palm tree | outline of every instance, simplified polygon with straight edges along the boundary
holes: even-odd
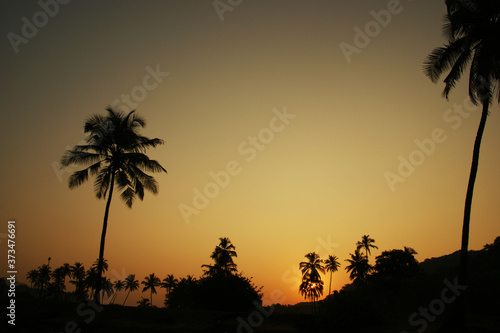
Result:
[[[38,278],[38,270],[36,269],[32,269],[26,274],[26,278],[30,281],[30,285],[32,289],[33,287],[34,284],[36,289],[37,288]]]
[[[302,283],[299,288],[299,291],[306,299],[309,298],[313,301],[313,311],[315,311],[315,301],[319,296],[323,294],[323,282],[319,273],[325,273],[325,269],[322,264],[324,262],[320,259],[319,255],[314,252],[312,252],[305,255],[308,260],[300,263],[299,266],[303,275],[302,279]]]
[[[100,115],[93,115],[86,122],[84,126],[84,132],[88,134],[85,145],[78,145],[65,153],[61,160],[61,166],[66,167],[74,164],[87,166],[83,169],[75,172],[69,177],[69,188],[74,189],[88,180],[89,175],[95,175],[94,189],[97,197],[105,199],[107,195],[100,245],[97,274],[101,278],[104,253],[105,240],[110,206],[115,182],[121,193],[121,197],[130,209],[137,195],[143,201],[145,188],[154,194],[158,194],[158,185],[155,179],[143,171],[156,172],[167,172],[156,160],[150,160],[145,153],[148,148],[163,144],[163,141],[157,138],[150,139],[138,133],[139,129],[145,126],[145,120],[133,111],[125,115],[108,107],[108,115],[104,117]],[[99,304],[99,292],[101,288],[101,279],[96,279],[94,300]]]
[[[210,257],[215,261],[214,265],[201,265],[209,269],[204,273],[207,275],[214,275],[220,273],[226,274],[237,273],[237,265],[233,262],[233,257],[237,257],[237,254],[235,250],[235,247],[227,237],[219,237],[220,243],[213,252]]]
[[[456,85],[463,73],[470,64],[469,77],[469,98],[475,105],[482,104],[482,112],[474,144],[471,167],[466,194],[462,232],[459,279],[460,284],[466,285],[469,230],[473,191],[478,167],[480,147],[489,110],[489,106],[496,91],[500,103],[500,93],[498,89],[500,81],[500,51],[498,39],[500,32],[500,2],[496,0],[446,0],[447,12],[443,31],[449,42],[441,47],[435,48],[428,56],[424,64],[424,72],[435,84],[444,72],[449,72],[444,81],[445,85],[443,96],[448,99],[449,93]]]
[[[137,301],[138,307],[148,307],[152,306],[149,300],[149,299],[142,297],[140,301]]]
[[[172,274],[168,274],[166,278],[162,280],[161,287],[166,289],[166,297],[168,297],[168,296],[172,290],[176,285],[178,282],[178,280]]]
[[[70,266],[69,269],[70,271],[69,276],[74,279],[69,281],[70,283],[75,285],[75,294],[79,297],[84,297],[86,296],[86,292],[87,290],[85,282],[86,278],[86,273],[85,268],[82,263],[78,262],[74,263],[76,264]]]
[[[345,259],[350,264],[345,268],[350,274],[350,279],[355,282],[360,281],[364,281],[369,272],[372,270],[372,267],[369,265],[368,260],[364,255],[360,253],[359,249],[356,249],[354,254],[350,254],[351,259]]]
[[[125,286],[125,284],[122,280],[118,280],[113,283],[113,287],[115,291],[115,292],[111,301],[111,304],[113,304],[116,299],[117,296],[119,292],[123,290]]]
[[[156,277],[154,273],[149,274],[151,275],[145,277],[145,280],[140,283],[144,285],[143,292],[149,290],[150,290],[150,297],[151,305],[153,304],[152,301],[152,294],[156,294],[157,293],[156,288],[160,286],[161,284],[161,280],[157,277]]]
[[[333,255],[329,255],[327,259],[324,261],[325,265],[324,267],[326,271],[330,272],[329,294],[330,296],[331,292],[331,288],[332,276],[333,272],[336,272],[340,266],[337,256]]]
[[[124,305],[130,293],[138,289],[139,289],[139,281],[135,279],[135,274],[132,274],[128,275],[124,282],[124,290],[127,291],[128,289],[128,292],[124,301],[123,304]]]
[[[52,271],[49,265],[45,264],[38,268],[38,283],[40,287],[41,292],[43,292],[48,286],[50,282],[50,279]]]
[[[357,250],[364,249],[366,258],[368,261],[368,257],[371,253],[371,248],[378,249],[378,247],[374,245],[375,240],[369,237],[369,235],[363,235],[361,241],[356,242]]]

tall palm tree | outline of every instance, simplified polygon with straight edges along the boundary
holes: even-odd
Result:
[[[48,288],[50,281],[52,270],[49,265],[45,264],[38,268],[38,281],[42,294],[44,290]]]
[[[107,199],[104,216],[100,245],[97,274],[102,277],[102,271],[105,241],[109,211],[115,182],[118,189],[121,193],[121,197],[130,209],[136,196],[143,200],[145,188],[154,194],[158,194],[158,185],[155,179],[144,172],[167,172],[157,161],[149,159],[145,153],[147,149],[163,144],[161,138],[150,139],[139,134],[139,129],[145,126],[145,120],[133,111],[126,114],[108,108],[106,117],[99,115],[93,115],[85,122],[84,131],[87,135],[85,145],[78,145],[65,153],[61,160],[61,166],[66,167],[73,164],[84,165],[84,169],[74,172],[69,179],[69,185],[70,189],[76,188],[88,180],[89,175],[95,175],[94,188],[97,198]],[[94,300],[99,304],[99,292],[101,288],[101,279],[96,279]]]
[[[124,281],[124,290],[127,291],[128,289],[128,292],[124,301],[123,304],[124,305],[130,293],[138,289],[139,289],[139,281],[135,279],[135,274],[131,274],[127,276]]]
[[[149,274],[151,275],[145,277],[144,281],[140,282],[144,285],[143,292],[149,290],[150,290],[150,300],[152,306],[152,300],[152,295],[157,293],[156,288],[160,286],[161,284],[161,280],[153,273]]]
[[[327,259],[324,262],[325,266],[324,267],[326,271],[330,272],[329,292],[329,296],[331,293],[331,288],[332,276],[333,272],[336,272],[340,266],[337,256],[333,255],[329,255]]]
[[[469,98],[475,105],[482,104],[482,112],[474,144],[471,167],[466,194],[462,232],[459,281],[466,285],[468,244],[471,209],[474,188],[478,167],[480,147],[491,102],[496,91],[498,103],[500,100],[500,93],[498,89],[500,81],[500,50],[498,37],[500,33],[500,2],[496,0],[446,0],[447,10],[443,31],[448,40],[444,46],[435,48],[428,56],[424,64],[424,72],[435,84],[444,72],[449,72],[444,81],[445,85],[443,96],[448,99],[449,93],[456,85],[463,73],[470,64],[469,75]]]
[[[365,281],[368,274],[372,269],[368,262],[368,259],[362,254],[361,254],[359,249],[356,249],[354,254],[350,254],[351,259],[345,259],[350,264],[345,268],[350,274],[350,279],[356,282],[361,281]]]
[[[233,262],[233,257],[237,257],[237,254],[235,250],[235,247],[227,237],[219,237],[220,243],[216,247],[210,257],[215,261],[214,265],[201,265],[209,269],[204,273],[207,275],[214,275],[220,273],[226,274],[237,273],[237,265]]]
[[[369,235],[363,235],[361,241],[356,242],[357,250],[364,249],[366,258],[368,261],[368,257],[371,253],[371,248],[377,249],[379,248],[375,245],[374,244],[375,240],[369,237]]]

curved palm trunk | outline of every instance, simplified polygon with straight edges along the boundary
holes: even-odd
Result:
[[[329,290],[329,295],[331,295],[331,289],[332,275],[333,272],[329,272],[332,273],[330,275]]]
[[[152,308],[152,290],[151,288],[150,295],[150,302]]]
[[[471,169],[468,184],[465,203],[463,225],[461,248],[459,275],[459,280],[461,284],[466,284],[467,276],[467,266],[468,246],[469,234],[470,218],[473,194],[474,186],[476,178],[478,167],[480,148],[482,138],[488,114],[488,109],[489,105],[488,101],[484,101],[483,105],[481,118],[476,137],[474,145]]]
[[[123,303],[123,307],[124,306],[127,299],[130,293],[130,288]]]
[[[110,182],[110,186],[108,195],[108,199],[106,205],[102,231],[100,245],[99,257],[98,266],[98,276],[96,284],[95,292],[94,297],[96,303],[100,305],[99,294],[101,287],[101,281],[103,266],[104,249],[108,218],[110,205],[114,186],[114,179],[115,175],[113,170]]]

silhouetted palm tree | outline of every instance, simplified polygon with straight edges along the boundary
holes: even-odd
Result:
[[[98,276],[102,277],[102,265],[109,210],[115,183],[121,192],[121,197],[130,208],[137,195],[143,201],[145,188],[154,194],[158,194],[158,185],[155,179],[144,172],[167,172],[156,160],[150,160],[145,153],[148,148],[154,147],[164,143],[159,138],[150,139],[139,134],[138,129],[145,126],[145,120],[133,111],[125,115],[108,107],[108,115],[104,117],[100,115],[93,115],[86,122],[84,126],[84,132],[88,134],[85,145],[78,145],[65,153],[61,160],[61,166],[66,167],[73,164],[86,165],[85,169],[73,173],[68,180],[70,189],[77,187],[86,181],[90,175],[95,175],[94,189],[97,197],[105,199],[107,195],[101,238],[97,272]],[[96,282],[94,299],[98,304],[101,279],[99,277]]]
[[[161,284],[161,287],[166,289],[166,299],[170,293],[174,287],[175,287],[178,282],[178,280],[171,274],[170,274],[164,279],[163,280]]]
[[[124,305],[130,293],[138,289],[139,289],[139,281],[135,279],[135,274],[131,274],[127,276],[124,281],[124,290],[127,291],[128,289],[128,292],[124,301],[123,304]]]
[[[320,258],[319,255],[314,252],[312,252],[305,255],[308,261],[300,262],[299,267],[302,273],[302,282],[299,288],[299,292],[306,298],[310,298],[313,302],[313,309],[315,312],[315,301],[319,296],[323,294],[323,282],[321,278],[320,273],[325,273],[325,270],[323,266],[323,262]]]
[[[350,279],[356,282],[359,281],[364,281],[372,269],[368,262],[368,258],[360,253],[359,249],[356,249],[354,254],[350,254],[351,259],[345,259],[350,264],[345,268],[350,274]]]
[[[26,275],[26,277],[30,283],[31,288],[33,288],[34,285],[36,289],[37,288],[38,278],[38,270],[36,269],[31,269]]]
[[[152,295],[157,293],[156,288],[160,286],[161,282],[159,278],[154,275],[156,274],[152,273],[150,275],[145,277],[145,280],[140,283],[144,285],[143,292],[149,290],[150,290],[150,297],[151,305],[153,304],[152,301]]]
[[[75,293],[77,296],[82,298],[86,296],[87,291],[86,290],[87,288],[85,283],[86,277],[86,272],[84,267],[82,263],[78,262],[74,263],[76,264],[70,266],[70,274],[69,276],[74,279],[69,281],[70,283],[75,285]]]
[[[459,280],[461,284],[466,284],[467,261],[470,218],[474,186],[478,167],[481,140],[484,132],[489,107],[496,90],[500,101],[500,93],[498,89],[500,81],[500,50],[499,46],[500,26],[500,1],[496,0],[446,0],[447,12],[443,31],[448,40],[444,46],[435,48],[429,55],[424,65],[424,72],[435,84],[442,74],[449,71],[444,81],[445,85],[443,96],[448,98],[450,92],[456,85],[463,73],[470,64],[469,75],[469,98],[475,105],[482,103],[482,113],[474,144],[471,169],[469,177],[465,203],[463,223]]]
[[[219,273],[228,274],[237,273],[237,265],[233,262],[233,257],[237,257],[235,247],[227,237],[220,237],[220,244],[216,247],[214,251],[210,257],[215,261],[215,265],[201,265],[209,269],[204,273],[207,275],[214,275]]]
[[[137,301],[138,307],[149,307],[153,305],[151,304],[149,299],[142,297],[140,301]]]
[[[113,304],[116,299],[117,296],[119,292],[123,290],[125,286],[125,284],[122,280],[118,280],[113,283],[113,287],[115,292],[111,301],[111,304]]]
[[[326,271],[330,272],[329,292],[329,296],[331,293],[331,288],[332,276],[333,272],[336,272],[340,266],[337,256],[333,255],[329,255],[327,259],[324,262],[325,266],[324,267]]]
[[[42,295],[44,295],[44,291],[48,288],[50,281],[52,271],[49,265],[44,264],[38,268],[38,284],[39,284]]]
[[[371,248],[378,249],[378,247],[374,245],[375,240],[369,237],[369,235],[364,235],[363,237],[362,235],[362,240],[357,242],[356,244],[357,248],[357,250],[364,249],[366,258],[367,260],[370,258],[368,258],[371,253]]]

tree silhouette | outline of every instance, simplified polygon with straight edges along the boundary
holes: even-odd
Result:
[[[135,279],[135,274],[131,274],[127,276],[124,281],[124,290],[127,291],[128,289],[128,292],[124,301],[123,304],[124,305],[130,293],[138,289],[139,289],[139,281]]]
[[[324,267],[326,271],[330,272],[329,292],[328,296],[329,295],[331,294],[331,288],[332,276],[333,272],[336,272],[340,266],[337,256],[333,255],[329,255],[327,259],[324,262],[325,266]]]
[[[151,304],[149,299],[143,297],[142,296],[140,301],[137,301],[138,307],[149,307],[153,305]]]
[[[172,274],[168,274],[166,278],[162,280],[161,287],[166,289],[166,298],[167,300],[168,296],[175,287],[178,282],[178,280]]]
[[[37,285],[38,281],[38,271],[37,269],[33,269],[27,272],[26,277],[30,283],[31,288],[33,288],[34,285],[36,289],[37,287],[38,289]]]
[[[361,241],[356,242],[357,250],[364,249],[366,258],[367,260],[370,258],[368,258],[371,253],[371,248],[378,249],[378,247],[374,245],[375,240],[369,237],[369,235],[363,235]]]
[[[313,301],[313,311],[315,311],[315,300],[323,294],[323,282],[321,278],[320,273],[325,273],[325,269],[322,264],[324,262],[320,259],[319,255],[314,252],[312,252],[305,255],[308,261],[300,262],[299,267],[302,273],[302,282],[299,288],[299,291],[306,299],[309,298]]]
[[[124,289],[125,285],[124,281],[120,280],[118,280],[113,283],[113,287],[115,292],[111,300],[111,304],[113,304],[117,297],[118,293]]]
[[[216,247],[210,257],[215,261],[214,265],[201,265],[209,269],[205,271],[205,275],[215,275],[221,273],[226,275],[238,272],[237,271],[237,265],[233,262],[233,257],[237,257],[235,247],[227,237],[219,237],[220,243]]]
[[[149,290],[150,290],[150,297],[151,305],[153,304],[152,301],[152,294],[157,294],[156,287],[160,287],[161,283],[161,282],[159,278],[154,275],[156,274],[152,273],[150,275],[145,277],[144,281],[140,283],[144,285],[143,292]]]
[[[86,297],[87,291],[87,287],[85,282],[86,280],[86,275],[87,275],[84,267],[82,263],[78,262],[74,263],[76,264],[70,266],[69,269],[70,271],[69,276],[74,279],[69,281],[69,283],[75,285],[75,293],[79,299],[80,298]]]
[[[385,277],[389,277],[396,280],[400,280],[404,278],[408,278],[416,275],[420,269],[417,261],[413,255],[418,253],[411,248],[405,247],[404,250],[395,249],[390,251],[383,251],[382,254],[376,257],[376,263],[374,267],[375,271],[380,275]]]
[[[108,107],[106,117],[99,115],[93,115],[85,122],[84,131],[87,135],[85,145],[78,145],[65,153],[61,160],[61,166],[66,167],[74,164],[87,166],[83,169],[75,172],[69,177],[69,188],[73,189],[88,180],[89,174],[96,177],[94,184],[94,188],[97,198],[107,199],[105,210],[101,237],[97,273],[98,277],[102,277],[102,264],[109,211],[115,182],[121,193],[121,197],[130,209],[136,196],[143,200],[145,188],[154,194],[158,194],[158,185],[155,179],[143,171],[156,172],[167,172],[156,160],[150,160],[145,153],[147,149],[164,143],[159,138],[150,139],[138,133],[139,129],[145,126],[145,120],[133,111],[125,115]],[[101,288],[101,279],[97,278],[96,282],[94,299],[99,304],[99,292]]]
[[[500,92],[498,88],[500,81],[500,53],[498,36],[500,35],[500,2],[496,0],[484,0],[480,1],[464,0],[446,0],[447,10],[443,31],[449,42],[441,47],[435,48],[428,56],[424,64],[424,72],[435,84],[442,74],[449,71],[444,81],[445,85],[443,96],[448,99],[449,93],[456,85],[465,70],[470,64],[469,77],[469,98],[475,105],[482,104],[482,113],[474,144],[471,167],[466,194],[462,233],[459,282],[466,285],[468,246],[471,206],[479,159],[480,147],[488,114],[489,107],[496,89],[500,101]]]
[[[359,249],[356,249],[354,254],[350,254],[351,259],[345,259],[350,264],[345,268],[350,274],[350,279],[354,281],[354,282],[365,281],[368,274],[372,269],[368,262],[368,258],[360,253]]]

